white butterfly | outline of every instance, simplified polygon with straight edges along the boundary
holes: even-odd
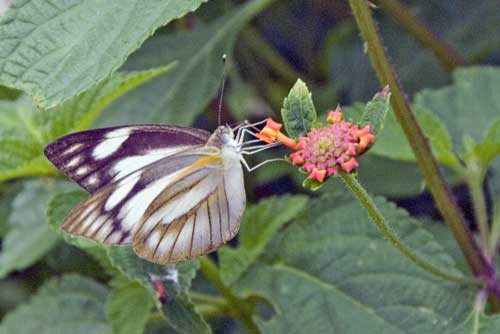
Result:
[[[56,167],[90,192],[91,196],[72,210],[62,225],[63,230],[72,234],[83,236],[103,243],[119,245],[132,244],[136,253],[147,260],[164,264],[187,260],[213,251],[233,238],[238,231],[246,201],[242,165],[250,171],[271,160],[250,168],[243,157],[280,144],[259,145],[257,139],[244,142],[245,133],[256,134],[251,131],[260,123],[244,124],[234,129],[220,125],[212,135],[205,131],[193,128],[165,125],[139,125],[91,130],[67,135],[48,145],[45,150],[45,155]]]

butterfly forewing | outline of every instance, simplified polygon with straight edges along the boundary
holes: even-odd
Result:
[[[136,125],[90,130],[76,133],[65,136],[48,145],[45,150],[45,155],[56,167],[75,181],[86,190],[92,193],[111,182],[122,178],[131,173],[156,161],[189,148],[194,145],[202,145],[206,143],[210,135],[208,132],[198,129],[165,125]]]

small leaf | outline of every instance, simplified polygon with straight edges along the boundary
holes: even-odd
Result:
[[[269,320],[256,320],[262,333],[284,334],[301,333],[305,327],[309,332],[346,334],[377,333],[440,334],[464,321],[470,311],[470,302],[476,288],[461,286],[445,281],[430,274],[415,265],[402,255],[384,238],[350,194],[344,192],[341,196],[324,196],[311,202],[303,216],[291,223],[287,229],[277,235],[264,254],[246,273],[235,286],[236,290],[259,295],[268,299],[275,308],[275,315]],[[404,211],[379,198],[376,203],[386,220],[398,233],[405,243],[429,261],[450,272],[459,273],[452,258],[446,254],[438,242]]]
[[[106,309],[107,317],[113,327],[114,333],[127,334],[143,334],[145,326],[153,304],[153,300],[148,290],[138,283],[132,282],[111,292],[106,303]]]
[[[122,64],[130,53],[139,47],[148,36],[159,27],[199,7],[204,0],[178,1],[166,1],[158,0],[143,2],[135,0],[111,0],[103,2],[98,0],[83,1],[43,0],[38,2],[13,0],[10,9],[0,19],[0,81],[5,85],[26,91],[44,108],[52,107],[86,90],[107,77]]]
[[[8,221],[8,231],[3,241],[2,250],[0,254],[0,277],[4,277],[11,272],[15,270],[20,270],[28,267],[41,258],[54,246],[57,240],[57,236],[51,231],[46,222],[46,208],[50,195],[65,188],[69,188],[69,184],[60,182],[55,182],[47,180],[25,182],[23,189],[15,198],[12,203],[12,211]]]
[[[171,69],[174,64],[171,65],[147,71],[137,72],[119,72],[114,74],[106,80],[86,92],[67,101],[58,107],[45,111],[39,110],[29,98],[22,97],[15,101],[0,102],[0,147],[0,181],[24,176],[39,175],[53,175],[58,173],[43,155],[43,149],[51,141],[67,133],[86,129],[110,102],[124,94],[131,89],[154,77]]]
[[[491,124],[489,128],[483,141],[478,144],[473,148],[473,152],[476,159],[478,159],[480,163],[483,168],[487,168],[492,160],[500,154],[500,118]]]
[[[180,125],[191,125],[196,117],[219,91],[223,68],[222,57],[223,53],[229,55],[229,62],[232,62],[232,51],[238,33],[242,27],[270,4],[274,0],[253,0],[230,11],[223,16],[207,24],[199,22],[193,30],[158,35],[150,39],[135,53],[131,55],[124,68],[128,70],[141,70],[174,62],[178,62],[176,67],[168,75],[164,75],[132,92],[112,106],[114,111],[119,109],[120,113],[106,113],[101,116],[99,124],[112,125],[151,122],[156,123],[168,123]]]
[[[50,334],[61,333],[84,334],[112,334],[111,326],[106,323],[104,305],[107,293],[106,289],[100,284],[89,279],[75,275],[66,275],[61,278],[53,279],[44,284],[29,302],[20,306],[5,316],[0,327],[0,333],[5,334]]]
[[[258,204],[247,208],[243,217],[239,234],[239,247],[235,249],[227,247],[223,247],[218,251],[221,270],[221,277],[225,284],[229,285],[235,282],[262,253],[269,242],[276,232],[286,223],[297,216],[305,207],[307,203],[307,197],[296,195],[298,196],[285,196],[265,199]]]
[[[385,119],[386,116],[391,107],[390,104],[390,98],[391,94],[387,85],[383,91],[376,94],[366,105],[363,115],[361,123],[361,127],[364,127],[366,125],[370,125],[370,131],[373,135],[377,136],[383,128]]]
[[[281,112],[282,117],[285,128],[290,137],[297,138],[309,132],[313,127],[316,121],[317,117],[314,105],[311,96],[311,94],[304,82],[298,79],[290,91],[289,95],[285,98]]]

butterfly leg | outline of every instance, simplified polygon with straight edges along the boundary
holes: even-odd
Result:
[[[259,168],[268,163],[278,161],[286,161],[285,159],[281,158],[269,159],[262,162],[254,166],[250,167],[248,163],[245,159],[242,158],[241,161],[243,165],[248,172],[251,172]]]

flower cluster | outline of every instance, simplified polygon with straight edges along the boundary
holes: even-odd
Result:
[[[358,166],[357,157],[362,154],[375,137],[370,131],[370,126],[368,125],[362,128],[355,124],[344,120],[340,106],[335,110],[328,113],[327,124],[313,129],[304,136],[300,137],[297,142],[281,133],[281,129],[282,125],[270,119],[267,120],[267,124],[257,136],[268,144],[278,140],[295,151],[290,156],[292,164],[300,166],[309,174],[308,178],[322,183],[326,177],[333,175],[338,174],[341,169],[346,172],[350,172]]]

